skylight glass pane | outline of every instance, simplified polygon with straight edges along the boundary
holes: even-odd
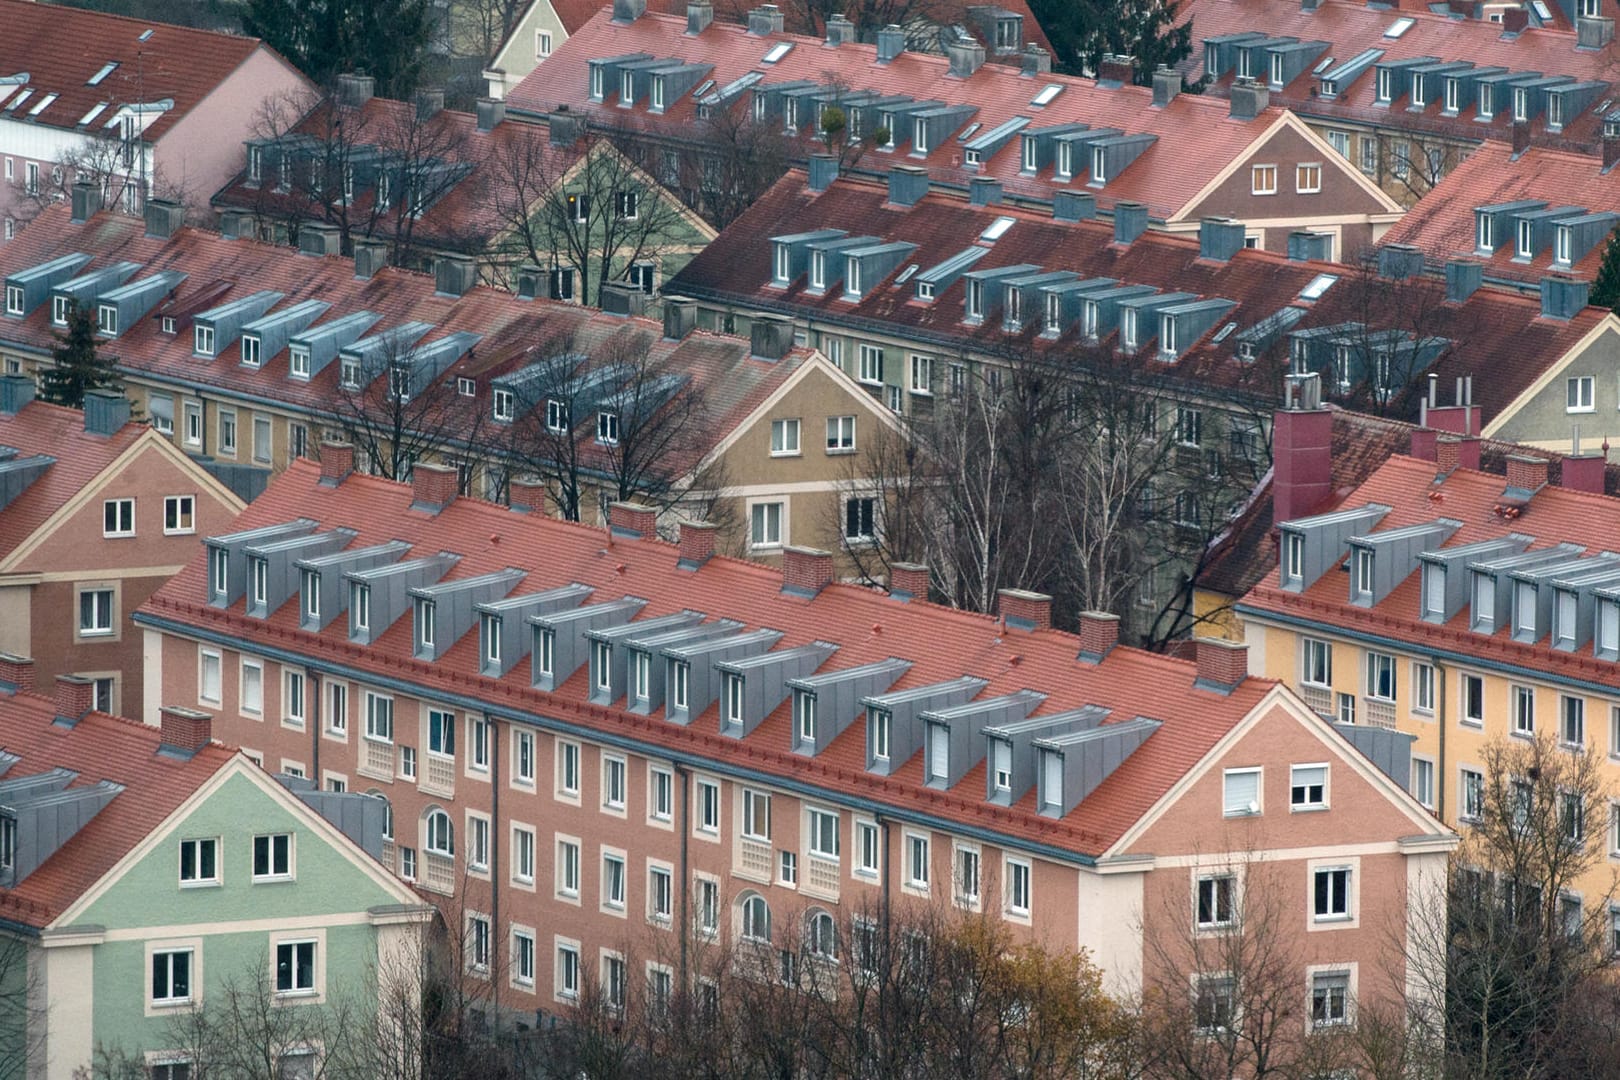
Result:
[[[1012,217],[1005,216],[999,217],[982,232],[979,239],[983,241],[994,242],[1006,233],[1015,221]]]
[[[7,111],[11,111],[16,109],[27,101],[33,94],[33,89],[23,89],[6,107]]]
[[[38,115],[58,98],[60,95],[54,92],[47,95],[29,110],[29,115],[34,116]]]
[[[1334,62],[1334,56],[1329,55],[1312,68],[1312,74],[1317,77],[1330,68]]]
[[[965,142],[975,134],[983,125],[979,121],[971,124],[960,134],[956,137],[958,142]]]
[[[710,79],[700,85],[694,92],[694,96],[700,96],[706,93],[713,88],[716,80]]]
[[[768,64],[774,64],[781,60],[795,46],[790,42],[781,42],[774,45],[763,58],[762,62]]]
[[[1531,0],[1531,5],[1540,19],[1544,22],[1549,22],[1553,19],[1550,10],[1542,0]]]
[[[1063,89],[1062,84],[1046,84],[1029,103],[1034,106],[1044,106],[1050,103]]]
[[[1320,298],[1339,278],[1334,274],[1319,274],[1311,280],[1299,295],[1302,300],[1314,300]]]
[[[911,264],[904,269],[898,276],[896,280],[896,284],[903,284],[909,280],[919,269],[919,264]]]
[[[1385,32],[1383,36],[1389,39],[1398,39],[1414,25],[1414,19],[1407,17],[1403,17],[1396,20]]]
[[[98,85],[119,66],[119,62],[110,61],[105,64],[87,81],[86,85],[93,86]]]
[[[1212,343],[1218,344],[1224,340],[1237,328],[1237,322],[1229,322],[1222,327],[1212,338]]]
[[[91,108],[79,121],[79,125],[88,125],[93,121],[107,108],[109,103],[105,102],[100,102]]]

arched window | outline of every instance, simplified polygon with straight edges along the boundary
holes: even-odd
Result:
[[[442,810],[436,808],[428,812],[426,819],[426,839],[425,846],[428,852],[449,857],[454,855],[454,835],[453,826],[449,815]]]
[[[829,913],[817,910],[809,913],[806,920],[806,938],[810,953],[819,958],[831,960],[837,958],[837,937],[835,921]]]
[[[742,901],[742,937],[748,940],[768,942],[771,937],[770,911],[767,903],[763,897],[757,894],[750,894]]]

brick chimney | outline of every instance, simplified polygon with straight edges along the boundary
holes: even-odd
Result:
[[[1510,125],[1510,135],[1512,156],[1515,160],[1530,147],[1530,127],[1528,123],[1515,122]]]
[[[1128,55],[1109,55],[1105,54],[1098,63],[1096,75],[1098,84],[1107,84],[1130,85],[1134,83],[1135,75],[1135,59]]]
[[[1436,441],[1436,456],[1437,474],[1447,475],[1459,467],[1469,468],[1476,471],[1480,468],[1481,446],[1479,440],[1473,438],[1441,435]]]
[[[1098,611],[1084,611],[1079,616],[1080,651],[1077,658],[1092,663],[1099,663],[1118,643],[1120,619],[1116,614]]]
[[[683,569],[695,570],[707,562],[716,553],[718,528],[713,522],[683,521],[679,524],[678,535],[679,557],[677,565]]]
[[[1222,639],[1210,638],[1197,638],[1194,643],[1197,672],[1195,686],[1228,694],[1247,678],[1248,657],[1246,644]]]
[[[1509,7],[1502,11],[1502,36],[1515,35],[1525,30],[1528,26],[1528,12],[1522,8]]]
[[[1522,455],[1509,455],[1506,459],[1506,475],[1507,487],[1525,491],[1534,492],[1545,486],[1548,482],[1549,462],[1544,458]]]
[[[1436,460],[1436,448],[1439,432],[1431,428],[1422,427],[1414,430],[1411,437],[1410,456],[1418,459],[1432,462]]]
[[[783,549],[782,561],[783,575],[783,592],[804,596],[814,596],[833,581],[833,555],[828,551],[806,547],[788,546]]]
[[[165,706],[160,709],[160,747],[191,754],[201,749],[211,741],[211,714],[177,706]]]
[[[930,569],[924,564],[904,562],[890,563],[889,574],[889,594],[897,600],[926,600],[929,594],[930,576]]]
[[[1602,454],[1580,455],[1564,456],[1561,469],[1561,486],[1567,489],[1595,494],[1604,494],[1607,460]],[[0,670],[0,678],[4,678],[3,670]]]
[[[624,501],[611,503],[609,509],[609,528],[612,535],[616,537],[635,539],[656,537],[657,513],[656,508],[633,502]]]
[[[542,514],[545,512],[545,487],[542,478],[532,475],[512,476],[509,481],[509,504],[511,509],[518,512]]]
[[[1279,524],[1305,516],[1332,493],[1332,414],[1321,404],[1319,375],[1288,376],[1285,386],[1285,407],[1274,414],[1273,445],[1274,472],[1273,489],[1273,521]]]
[[[459,490],[459,474],[456,468],[440,464],[418,463],[412,467],[412,508],[423,509],[436,513],[440,511],[454,500]]]
[[[1017,589],[1002,589],[997,592],[999,612],[1010,628],[1030,631],[1049,629],[1051,625],[1051,607],[1052,599],[1050,595]]]
[[[32,692],[36,683],[33,659],[8,653],[0,653],[0,684],[8,684],[13,692]]]
[[[319,457],[321,468],[321,476],[320,483],[324,486],[337,486],[354,471],[354,448],[351,443],[332,441],[323,441],[320,446]]]
[[[75,675],[57,675],[55,681],[55,702],[58,721],[66,721],[69,726],[79,721],[92,710],[94,703],[94,680]]]

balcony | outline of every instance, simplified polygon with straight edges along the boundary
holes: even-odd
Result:
[[[454,798],[455,768],[455,759],[430,752],[425,755],[425,766],[419,784],[420,790],[427,794],[447,798]]]
[[[769,842],[743,837],[739,837],[737,855],[733,869],[733,874],[768,885],[773,879],[772,847]]]
[[[1363,698],[1363,708],[1364,722],[1370,726],[1392,730],[1396,729],[1396,707],[1393,701],[1371,698]]]
[[[361,758],[357,769],[362,776],[390,783],[394,778],[394,748],[391,743],[375,740],[368,737],[361,740]]]
[[[427,851],[423,857],[424,871],[421,884],[428,890],[448,896],[454,894],[455,876],[455,866],[453,857]]]
[[[1309,707],[1321,715],[1331,719],[1334,715],[1332,690],[1328,687],[1309,684],[1302,684],[1299,688],[1300,695]]]
[[[838,901],[840,886],[840,865],[838,861],[810,854],[804,861],[804,870],[801,889],[808,896],[833,902]]]

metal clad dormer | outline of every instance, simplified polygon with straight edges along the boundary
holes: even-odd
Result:
[[[1509,571],[1507,575],[1511,589],[1511,635],[1513,640],[1523,643],[1535,643],[1550,635],[1552,628],[1556,583],[1565,580],[1574,580],[1595,575],[1601,576],[1620,569],[1620,556],[1606,555],[1562,561]]]
[[[1552,582],[1553,606],[1550,632],[1552,648],[1558,651],[1572,652],[1581,649],[1594,635],[1594,622],[1597,611],[1596,590],[1608,587],[1620,587],[1620,562],[1613,567],[1596,569],[1589,573],[1558,579]]]
[[[300,518],[291,521],[228,534],[205,538],[204,544],[208,553],[207,566],[208,573],[207,592],[209,606],[228,607],[244,595],[247,585],[246,549],[286,538],[303,536],[314,531],[318,523],[312,519]]]
[[[630,651],[623,643],[627,638],[655,635],[661,632],[686,628],[699,623],[706,617],[702,612],[684,610],[673,614],[586,631],[588,645],[589,699],[595,704],[609,705],[628,693]]]
[[[1094,705],[1087,705],[1077,709],[1025,719],[1017,722],[986,727],[984,732],[986,743],[986,799],[994,805],[1010,806],[1016,803],[1035,785],[1038,765],[1035,741],[1092,729],[1103,723],[1111,713],[1109,709]]]
[[[531,616],[542,616],[576,607],[592,594],[593,587],[575,583],[535,593],[524,594],[476,604],[480,625],[479,674],[498,678],[506,675],[520,660],[529,655],[533,638],[529,620]]]
[[[248,578],[247,601],[244,612],[250,617],[267,618],[290,597],[301,592],[302,582],[300,560],[315,557],[345,548],[357,534],[353,529],[337,528],[326,532],[294,536],[250,546],[244,549]]]
[[[57,286],[72,279],[91,259],[89,254],[75,253],[61,256],[46,262],[19,271],[5,278],[5,299],[4,314],[11,318],[25,318],[49,298]]]
[[[1131,720],[1036,740],[1034,744],[1039,756],[1037,780],[1037,811],[1043,817],[1062,818],[1094,791],[1138,748],[1163,725],[1160,720],[1138,717]]]
[[[1376,526],[1390,511],[1391,507],[1371,503],[1364,506],[1280,523],[1280,587],[1287,591],[1302,592],[1309,588],[1328,571],[1341,563],[1351,539]]]
[[[742,630],[744,623],[731,619],[718,619],[712,622],[702,623],[671,630],[647,631],[627,636],[624,643],[630,672],[627,691],[627,711],[650,716],[664,707],[667,694],[667,680],[670,667],[663,650],[698,644],[718,638],[731,636]]]
[[[1355,606],[1372,607],[1384,599],[1419,566],[1419,557],[1425,551],[1444,544],[1463,524],[1459,521],[1442,518],[1433,521],[1353,537],[1349,540],[1350,562],[1349,600]]]
[[[1418,556],[1422,573],[1420,595],[1420,620],[1438,625],[1447,622],[1467,605],[1469,598],[1469,563],[1517,554],[1525,550],[1533,540],[1530,536],[1511,534],[1507,536],[1455,547],[1426,550]]]
[[[526,576],[526,571],[509,567],[502,570],[441,583],[407,589],[413,608],[413,654],[417,659],[437,660],[474,626],[479,616],[479,605],[501,599],[519,585]]]
[[[1517,554],[1468,563],[1470,612],[1469,627],[1474,632],[1489,634],[1508,624],[1512,601],[1512,582],[1508,575],[1515,570],[1532,568],[1555,563],[1567,563],[1585,550],[1579,544],[1565,543],[1554,547],[1521,552]]]
[[[406,541],[394,540],[381,544],[297,559],[294,564],[300,572],[300,629],[317,632],[325,629],[331,621],[348,610],[349,590],[344,586],[343,575],[348,571],[368,568],[394,562],[412,549]]]
[[[983,734],[986,728],[1010,724],[1024,719],[1046,699],[1046,694],[1026,689],[1011,694],[925,711],[918,716],[922,723],[924,756],[923,776],[925,785],[931,788],[950,789],[983,758],[986,748]]]
[[[290,335],[287,340],[289,351],[289,378],[308,380],[319,374],[344,349],[361,338],[383,316],[370,311],[359,311]]]
[[[860,702],[867,710],[867,771],[888,776],[915,753],[922,743],[921,713],[954,707],[972,699],[988,684],[986,679],[964,676],[953,680],[865,698]]]
[[[530,616],[532,685],[541,690],[555,690],[587,661],[587,633],[594,629],[623,624],[635,617],[649,602],[645,599],[628,596],[617,600],[604,601],[574,608]]]
[[[787,698],[789,680],[810,675],[838,650],[838,644],[822,641],[815,641],[797,647],[763,653],[740,659],[715,662],[714,667],[720,678],[720,735],[740,739],[749,734]]]
[[[462,556],[442,551],[436,554],[365,569],[348,570],[342,576],[349,595],[348,639],[362,645],[372,644],[385,634],[411,603],[411,590],[438,581],[454,569]]]
[[[793,752],[812,756],[822,751],[856,720],[864,715],[862,700],[886,691],[911,668],[912,661],[891,657],[884,660],[835,671],[787,680],[794,699],[793,722],[790,745]]]
[[[668,646],[661,650],[665,671],[665,719],[684,725],[702,715],[718,696],[721,680],[717,663],[758,655],[773,647],[783,636],[782,632],[769,629],[758,629],[720,637]]]

